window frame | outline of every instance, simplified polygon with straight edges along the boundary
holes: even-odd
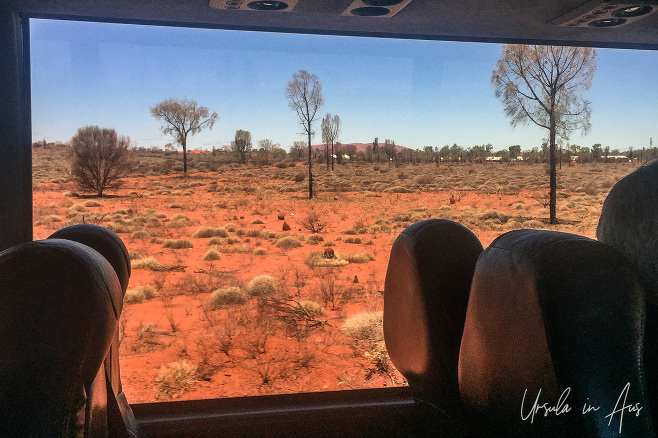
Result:
[[[352,436],[371,435],[373,425],[383,425],[391,428],[381,434],[404,434],[405,428],[414,421],[412,413],[415,402],[408,387],[400,387],[229,398],[155,403],[131,404],[137,418],[142,436],[214,436],[225,433],[235,436],[250,436],[257,430],[261,436],[304,435],[310,430],[318,436]],[[32,161],[29,20],[33,18],[78,21],[270,32],[313,33],[294,29],[258,28],[247,26],[217,26],[169,21],[158,21],[25,13],[19,7],[5,6],[0,9],[0,55],[4,62],[0,64],[0,113],[4,115],[0,123],[0,201],[2,205],[0,212],[0,251],[15,245],[32,240]],[[595,47],[657,50],[655,45],[643,45],[608,43],[589,45]],[[362,33],[344,31],[324,34],[420,39],[418,35],[366,35]],[[464,38],[459,41],[490,43],[522,43],[525,41],[503,41],[491,38]],[[566,45],[565,41],[527,39],[527,43]],[[573,45],[586,46],[575,41]],[[425,39],[440,39],[429,36]]]

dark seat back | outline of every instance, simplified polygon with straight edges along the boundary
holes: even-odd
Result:
[[[119,315],[111,297],[122,290],[114,270],[107,260],[96,251],[80,243],[56,239],[21,244],[0,253],[0,436],[108,436],[105,379],[96,378],[117,330]]]
[[[385,282],[384,299],[384,335],[389,356],[396,367],[407,379],[415,397],[420,401],[430,403],[449,416],[457,415],[460,407],[457,377],[457,364],[469,293],[475,263],[482,250],[482,246],[476,236],[462,225],[446,220],[426,220],[414,224],[407,228],[399,235],[392,248]]]
[[[476,265],[461,346],[459,362],[459,386],[463,401],[483,436],[545,436],[602,437],[609,436],[648,437],[654,436],[645,381],[642,348],[644,335],[645,297],[635,268],[620,252],[609,246],[581,236],[551,231],[517,230],[501,235],[481,255]],[[627,405],[643,408],[639,413],[626,411],[621,425],[621,414],[610,416],[628,383]],[[583,414],[583,407],[599,408]],[[531,416],[536,399],[538,408]],[[563,411],[556,415],[550,408]]]
[[[645,347],[645,364],[650,398],[653,406],[654,424],[658,423],[658,161],[641,167],[622,179],[611,189],[604,203],[597,229],[597,239],[618,249],[636,266],[641,277],[647,298],[647,309]]]

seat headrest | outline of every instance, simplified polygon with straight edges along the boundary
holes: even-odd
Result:
[[[97,251],[106,258],[115,270],[123,292],[125,295],[131,273],[131,265],[128,252],[123,242],[115,233],[108,229],[97,225],[89,224],[77,224],[59,230],[52,234],[49,238],[65,239],[78,242],[88,246]]]
[[[542,230],[517,230],[501,235],[481,255],[476,264],[466,318],[459,361],[459,387],[464,403],[482,422],[479,426],[494,436],[571,436],[588,437],[611,436],[619,427],[619,416],[605,418],[613,410],[626,384],[630,382],[633,402],[643,406],[642,416],[623,417],[623,436],[653,436],[642,355],[645,311],[644,294],[635,269],[618,250],[604,244],[578,235]],[[539,405],[555,406],[567,387],[570,413],[545,417],[542,408],[534,417],[534,423],[526,419],[541,389]],[[585,404],[601,408],[583,415],[581,411]]]
[[[396,240],[392,248],[386,276],[384,292],[384,332],[387,351],[396,368],[408,379],[410,387],[419,397],[427,399],[450,397],[454,394],[458,400],[457,379],[457,363],[468,297],[475,263],[483,248],[476,236],[466,228],[452,221],[435,219],[418,222],[405,229]]]

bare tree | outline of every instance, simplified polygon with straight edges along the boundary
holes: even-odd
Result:
[[[341,124],[339,116],[337,115],[332,116],[331,114],[327,113],[327,114],[321,123],[322,131],[323,142],[326,144],[331,144],[331,170],[334,171],[334,145],[340,131],[340,124]],[[327,159],[327,167],[329,170],[329,162]]]
[[[69,161],[73,178],[78,187],[82,190],[95,192],[100,197],[106,189],[118,187],[121,182],[120,178],[130,171],[134,162],[133,152],[130,148],[130,138],[123,136],[118,136],[114,129],[100,128],[96,126],[87,126],[79,129],[71,141]]]
[[[590,129],[590,102],[581,98],[580,94],[590,88],[595,71],[596,50],[589,48],[564,47],[529,45],[503,45],[502,54],[497,64],[497,69],[493,71],[491,80],[497,97],[502,99],[505,106],[505,112],[513,126],[531,122],[549,131],[550,156],[550,223],[556,223],[556,136],[567,140],[571,131],[580,130],[585,133]]]
[[[324,101],[321,93],[322,87],[316,75],[310,74],[303,69],[293,75],[292,81],[289,82],[284,95],[289,99],[289,106],[298,116],[299,122],[308,138],[309,191],[309,198],[313,198],[312,156],[311,145],[312,137],[314,133],[312,127],[317,115],[319,108],[323,105]]]
[[[233,141],[231,146],[233,151],[237,153],[242,164],[246,164],[246,154],[252,150],[252,145],[251,134],[249,131],[241,130],[237,130],[235,134],[235,140]]]
[[[296,155],[296,161],[302,161],[304,150],[307,146],[306,142],[302,141],[294,141],[290,152],[294,160]]]
[[[258,141],[259,150],[262,154],[264,159],[263,160],[264,163],[267,164],[269,163],[269,155],[273,148],[273,144],[272,140],[268,139],[263,139]]]
[[[186,152],[188,135],[193,135],[205,128],[212,129],[214,123],[218,120],[218,116],[216,112],[210,114],[207,107],[199,106],[195,100],[179,99],[168,99],[150,108],[151,115],[164,122],[161,129],[164,134],[172,134],[177,142],[183,148],[184,175],[187,175],[187,157]]]

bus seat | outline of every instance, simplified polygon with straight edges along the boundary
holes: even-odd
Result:
[[[483,248],[476,236],[464,226],[448,220],[433,219],[418,222],[406,228],[393,243],[385,281],[383,326],[387,351],[394,365],[406,378],[417,404],[431,407],[428,414],[448,423],[459,416],[460,408],[457,374],[458,357],[470,287],[475,263]]]
[[[658,160],[647,165],[642,166],[616,183],[610,191],[603,205],[597,229],[597,239],[618,249],[636,266],[640,274],[647,295],[647,309],[645,347],[645,363],[649,393],[653,406],[654,424],[658,424]]]
[[[121,288],[113,291],[111,298],[116,311],[119,317],[122,310],[124,296],[127,289],[131,271],[131,264],[128,252],[122,240],[112,231],[100,226],[91,224],[77,224],[59,230],[52,234],[48,239],[64,239],[81,243],[97,251],[109,262],[116,272]],[[108,385],[108,422],[111,436],[136,436],[137,430],[136,421],[122,389],[120,374],[119,353],[119,331],[116,330],[109,350],[103,365]]]
[[[560,232],[540,230],[515,230],[499,236],[480,256],[475,267],[459,357],[459,388],[466,411],[481,436],[518,436],[605,437],[609,436],[654,437],[644,371],[643,350],[645,311],[645,295],[634,266],[615,248],[585,237]],[[622,425],[620,412],[610,415],[623,403],[632,407],[624,412]]]
[[[121,287],[115,271],[107,260],[92,248],[76,242],[60,239],[48,239],[15,246],[0,253],[0,437],[23,436],[53,437],[66,436],[109,436],[107,417],[107,382],[103,364],[118,328],[119,314],[113,300],[114,295],[121,293]]]

